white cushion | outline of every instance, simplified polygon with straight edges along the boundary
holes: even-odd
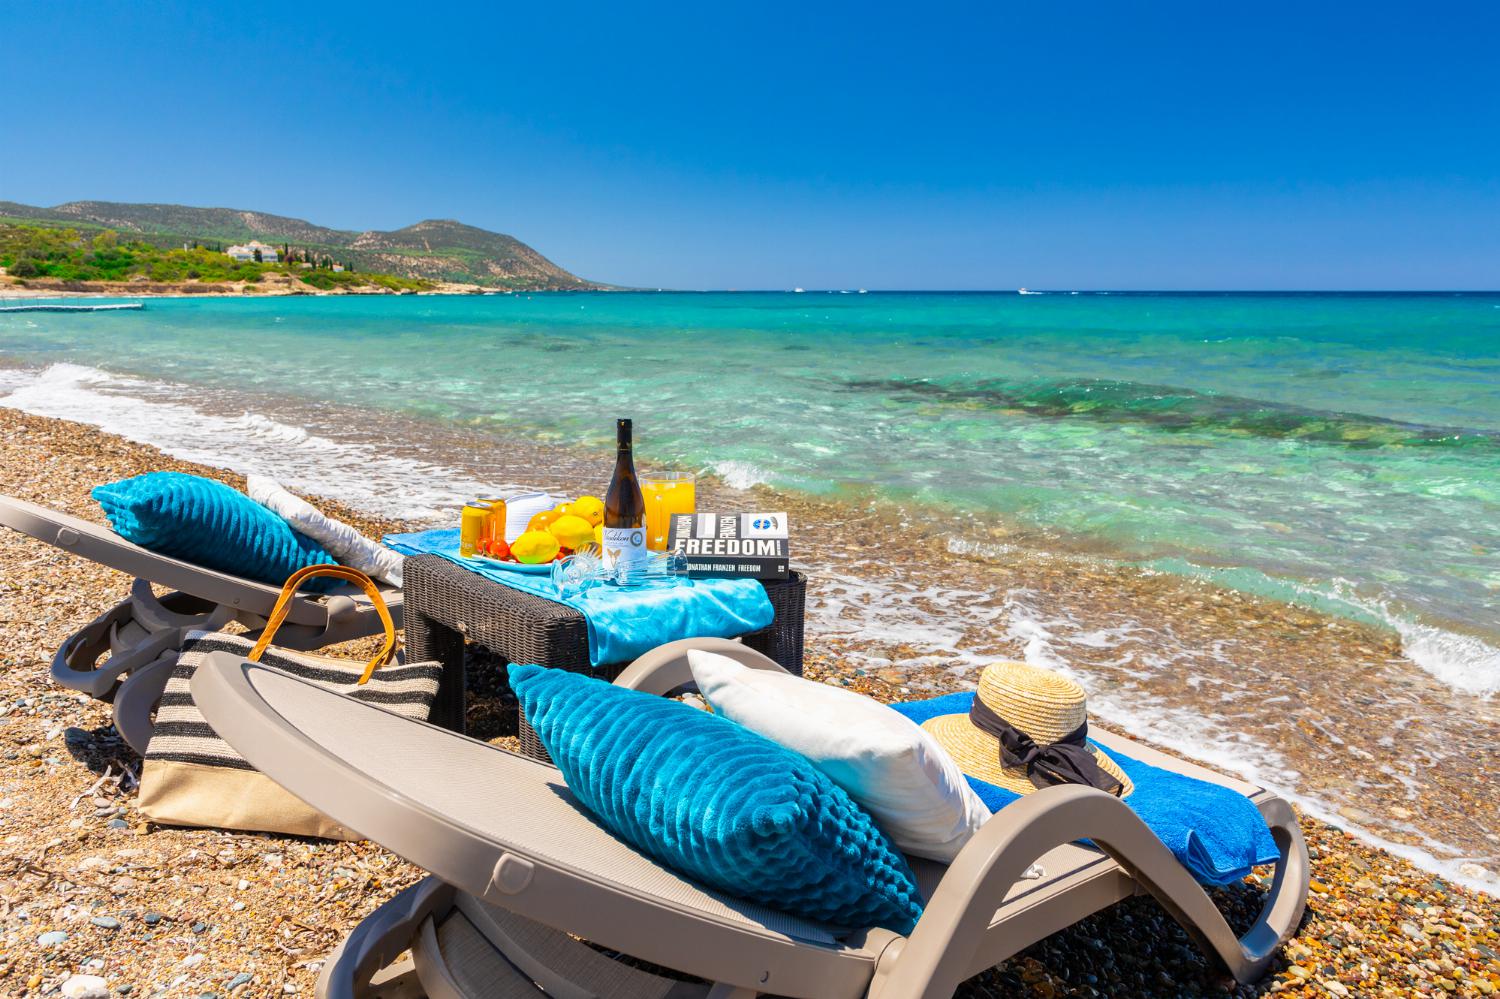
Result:
[[[700,691],[716,712],[804,756],[862,805],[904,853],[950,862],[992,813],[968,784],[957,764],[925,730],[894,710],[866,696],[780,672],[753,669],[722,655],[696,650],[688,652],[689,665]]]
[[[271,478],[259,475],[248,475],[246,495],[283,518],[297,531],[323,546],[325,550],[342,564],[359,570],[376,579],[383,580],[397,587],[402,587],[403,556],[365,537],[353,527],[326,515],[302,499],[287,491]]]

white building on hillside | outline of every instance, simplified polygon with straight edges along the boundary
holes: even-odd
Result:
[[[246,244],[230,246],[224,252],[237,261],[255,261],[255,251],[259,250],[261,255],[261,261],[267,263],[280,263],[279,249],[253,240]]]

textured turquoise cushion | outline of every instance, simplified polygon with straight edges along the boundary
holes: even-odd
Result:
[[[850,928],[878,926],[909,934],[922,910],[920,894],[905,859],[865,811],[804,758],[735,723],[669,699],[623,688],[567,671],[518,664],[509,668],[510,680],[529,721],[564,776],[570,789],[617,837],[709,886],[804,918]]]
[[[174,472],[154,472],[95,487],[91,495],[99,502],[116,533],[134,543],[158,553],[279,587],[292,573],[308,565],[335,563],[335,559],[312,541],[294,531],[281,517],[229,486],[203,477]],[[316,592],[327,588],[333,581],[314,579],[304,588]]]

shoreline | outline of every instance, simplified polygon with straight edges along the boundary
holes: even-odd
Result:
[[[133,810],[128,786],[83,795],[107,767],[131,766],[131,755],[107,725],[107,707],[51,686],[45,677],[50,652],[67,633],[125,593],[125,578],[6,530],[0,533],[0,705],[0,753],[5,784],[0,802],[0,869],[7,873],[0,897],[6,937],[3,980],[26,995],[38,994],[69,972],[95,973],[142,996],[230,990],[235,995],[310,988],[318,961],[354,922],[417,876],[414,870],[370,844],[318,844],[267,836],[175,829],[145,824]],[[1307,919],[1272,976],[1235,994],[1338,995],[1489,994],[1500,985],[1494,954],[1500,951],[1500,907],[1493,897],[1445,881],[1304,814],[1316,878]],[[1137,898],[1052,937],[965,987],[960,995],[1223,995],[1222,981],[1153,901]],[[0,491],[100,520],[86,490],[99,482],[161,467],[192,471],[237,483],[236,474],[170,458],[155,449],[78,424],[0,408]],[[892,700],[911,696],[912,682],[954,684],[948,673],[889,676],[851,665],[864,657],[899,652],[861,644],[860,637],[810,630],[806,675]],[[373,534],[408,525],[319,498],[317,504]],[[1215,896],[1237,919],[1247,916],[1258,893],[1254,881]],[[36,941],[54,929],[69,935],[53,948]],[[252,976],[242,993],[228,986],[246,973]],[[1100,940],[1114,952],[1106,964],[1098,957]]]

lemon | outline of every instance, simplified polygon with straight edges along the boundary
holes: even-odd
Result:
[[[564,548],[577,550],[580,546],[590,543],[594,538],[593,526],[581,516],[570,514],[558,518],[548,526],[548,530]]]
[[[604,502],[597,497],[589,495],[581,496],[571,504],[571,513],[586,520],[592,525],[601,525],[604,515]]]
[[[594,539],[602,548],[603,544],[603,526],[602,521],[594,526]]]
[[[559,549],[558,540],[546,530],[528,530],[518,537],[511,547],[512,554],[519,562],[527,564],[540,564],[553,560]]]
[[[550,525],[554,521],[563,515],[554,510],[546,510],[533,515],[527,525],[526,531],[545,531]]]

